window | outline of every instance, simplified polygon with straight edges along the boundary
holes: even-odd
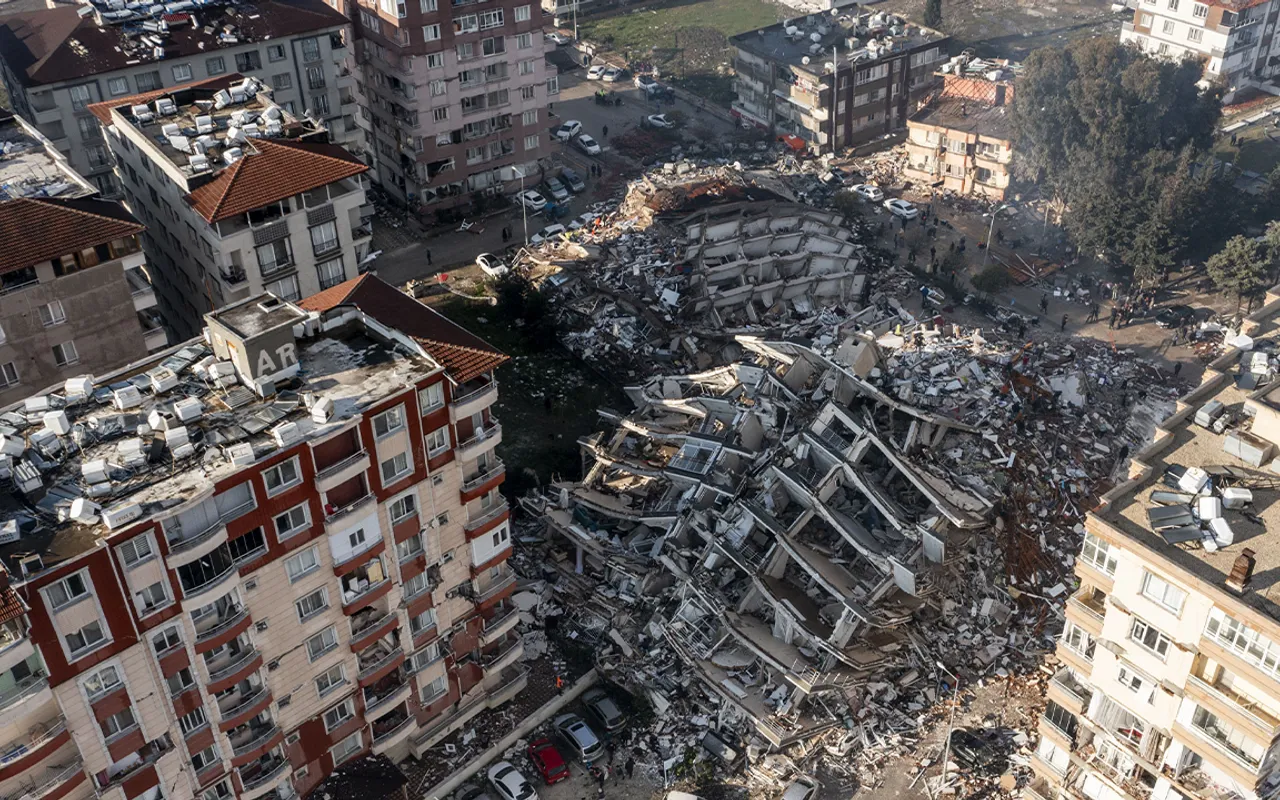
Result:
[[[518,49],[527,49],[532,47],[532,35],[529,33],[523,33],[516,36],[516,45]]]
[[[135,727],[137,722],[130,708],[126,708],[102,721],[101,726],[105,737],[109,740],[118,735]]]
[[[190,688],[194,685],[194,679],[188,667],[184,667],[174,674],[165,679],[171,696],[175,696]]]
[[[150,537],[144,534],[135,537],[126,542],[118,548],[121,559],[126,567],[131,567],[152,556],[153,552]]]
[[[317,265],[317,272],[321,289],[327,289],[342,283],[345,279],[345,271],[343,259],[339,257]]]
[[[1179,0],[1168,0],[1168,9],[1175,12],[1178,10],[1179,4]]]
[[[210,58],[206,60],[206,71],[209,76],[214,76],[222,74],[226,72],[225,61],[222,56]]]
[[[418,672],[441,659],[441,652],[439,642],[433,642],[412,655],[409,659],[408,670],[411,672]]]
[[[540,140],[538,135],[531,135],[524,138],[524,148],[526,151],[535,150],[539,147]]]
[[[331,731],[354,717],[354,703],[353,699],[349,699],[330,709],[324,713],[324,721],[326,732]]]
[[[1067,647],[1089,661],[1093,659],[1096,642],[1090,633],[1076,624],[1069,622],[1063,634],[1063,641]]]
[[[436,527],[443,527],[449,523],[449,516],[448,512],[442,512],[436,516],[435,521]]]
[[[398,498],[391,503],[389,509],[389,513],[390,519],[393,525],[409,517],[417,512],[417,501],[416,494],[411,492]]]
[[[1142,13],[1139,17],[1139,25],[1143,27],[1150,27],[1153,21],[1153,16],[1148,13]],[[1150,1],[1154,3],[1154,0]]]
[[[403,594],[404,598],[409,599],[417,596],[430,589],[430,580],[425,572],[417,575],[413,578],[403,583]]]
[[[147,614],[168,604],[168,598],[164,583],[156,582],[142,590],[135,593],[135,601],[140,614]]]
[[[1140,694],[1146,682],[1141,676],[1125,665],[1121,665],[1118,670],[1117,679],[1120,684],[1135,693]]]
[[[407,539],[396,544],[397,561],[403,562],[420,554],[424,551],[421,534],[415,534]]]
[[[269,468],[262,473],[268,496],[273,496],[301,482],[301,478],[298,467],[298,459],[295,457]]]
[[[330,692],[346,683],[345,671],[342,664],[336,664],[328,670],[315,679],[318,694],[321,698]]]
[[[1195,3],[1193,6],[1193,17],[1203,19],[1207,17],[1208,9],[1207,5],[1199,3]]]
[[[1238,656],[1275,677],[1280,677],[1280,651],[1270,639],[1214,607],[1210,612],[1205,629],[1205,636],[1229,649]]]
[[[189,713],[178,719],[180,729],[184,735],[189,735],[207,725],[207,719],[203,707],[198,707]]]
[[[1203,707],[1197,706],[1192,719],[1192,726],[1209,738],[1253,767],[1259,764],[1265,754],[1266,748],[1243,734],[1234,727]]]
[[[154,652],[158,655],[166,652],[182,644],[181,635],[177,626],[173,626],[159,632],[152,637],[152,644]]]
[[[509,528],[505,525],[495,531],[492,537],[492,546],[495,550],[500,548],[506,544],[509,539]]]
[[[1081,559],[1107,575],[1114,576],[1117,568],[1117,559],[1111,552],[1111,545],[1090,533],[1086,533],[1081,552]]]
[[[64,579],[47,587],[44,591],[50,606],[56,611],[82,598],[87,597],[89,593],[83,572],[71,575]]]
[[[338,641],[335,627],[331,626],[307,639],[306,644],[309,660],[313,662],[325,654],[337,647]]]
[[[504,13],[502,9],[483,12],[479,16],[479,26],[480,30],[487,30],[500,27],[504,24]]]
[[[447,675],[442,675],[430,683],[422,687],[421,694],[422,703],[425,705],[429,704],[443,697],[448,692],[448,679]]]
[[[381,468],[382,478],[384,485],[389,483],[395,480],[409,472],[411,468],[409,462],[407,453],[403,452],[381,463]]]
[[[72,657],[77,657],[89,651],[105,640],[105,635],[99,622],[94,620],[79,630],[66,636],[66,643]]]
[[[271,79],[273,89],[278,90],[287,90],[292,88],[292,74],[286,72],[273,75]]]
[[[1172,34],[1175,32],[1176,24],[1173,20],[1164,20],[1162,28],[1164,34]]]
[[[310,235],[314,253],[318,255],[337,249],[339,245],[337,229],[335,221],[329,221],[310,228]]]
[[[304,576],[317,569],[320,564],[317,547],[312,547],[285,560],[285,569],[291,583],[295,583]]]
[[[183,83],[192,80],[192,70],[190,64],[179,64],[171,67],[173,78],[176,83]]]
[[[483,56],[489,56],[499,54],[505,52],[505,39],[499,36],[485,39],[481,42]],[[495,13],[501,14],[501,10]]]
[[[310,525],[308,503],[303,503],[276,516],[274,522],[278,540],[282,540],[300,532]]]
[[[128,79],[123,77],[116,77],[114,78],[109,78],[107,83],[108,91],[111,96],[120,96],[129,94],[130,90],[129,86]]]
[[[273,242],[256,247],[255,251],[261,272],[266,275],[292,265],[293,261],[290,241],[287,236]]]
[[[94,673],[81,684],[90,702],[95,700],[120,688],[124,685],[118,670],[115,666],[107,666]]]
[[[444,58],[443,53],[436,52],[427,54],[426,59],[426,64],[428,69],[442,68],[444,65]]]
[[[305,621],[328,608],[328,597],[326,589],[322,587],[296,601],[295,604],[298,615],[300,621]]]
[[[521,61],[519,65],[519,75],[532,75],[536,70],[536,59],[527,60]]]
[[[436,41],[440,39],[440,25],[438,24],[429,25],[423,26],[423,37],[426,42]]]
[[[92,103],[94,99],[91,87],[88,85],[70,86],[69,91],[73,109],[78,110],[82,110]]]
[[[265,287],[266,291],[287,301],[293,302],[301,299],[301,293],[299,287],[298,279],[296,274],[292,274],[268,284]]]
[[[527,126],[536,124],[538,120],[538,109],[531,109],[522,113],[522,124]]]
[[[349,534],[348,539],[349,548],[353,551],[360,549],[365,543],[367,539],[364,529],[360,528]]]
[[[559,95],[558,75],[553,75],[547,78],[545,84],[548,95]]]
[[[54,300],[48,304],[40,306],[38,310],[42,323],[46,327],[52,327],[66,322],[66,315],[63,307],[60,301]]]
[[[303,61],[309,63],[321,60],[321,52],[318,39],[314,37],[301,40],[299,43]]]
[[[262,527],[258,527],[232,540],[227,544],[233,560],[240,561],[255,557],[266,550],[266,542]]]
[[[1179,614],[1186,596],[1184,591],[1150,572],[1144,572],[1142,594],[1175,614]]]
[[[410,619],[411,636],[417,637],[420,633],[436,626],[436,614],[434,609],[429,609]]]
[[[447,90],[446,82],[442,80],[434,80],[429,82],[429,92],[431,96],[441,96],[445,94]]]
[[[216,744],[212,744],[200,752],[192,755],[191,760],[195,770],[198,773],[211,766],[220,762],[221,757]]]
[[[1198,43],[1202,41],[1203,37],[1203,29],[1201,28],[1190,27],[1188,30],[1187,39],[1192,42]]]
[[[150,92],[162,88],[162,84],[158,71],[140,74],[135,76],[135,83],[138,93]]]
[[[1066,734],[1069,739],[1074,739],[1077,729],[1078,722],[1075,716],[1053,700],[1048,700],[1043,716],[1051,724],[1060,731]]]
[[[267,51],[269,61],[274,62],[283,61],[286,57],[286,51],[284,45],[280,44],[268,45]],[[257,55],[255,52],[253,55]]]
[[[424,14],[437,12],[438,8],[438,0],[420,0],[420,12]]]
[[[242,72],[254,71],[261,68],[262,64],[261,60],[260,53],[255,50],[250,52],[236,54],[235,59],[237,71]],[[283,51],[283,47],[276,45],[280,50]]]
[[[1134,618],[1128,638],[1162,659],[1166,657],[1171,643],[1170,639],[1157,629],[1151,626],[1140,619]]]
[[[476,32],[479,30],[479,17],[475,14],[467,14],[455,18],[453,21],[454,33],[461,34]]]
[[[323,67],[309,66],[305,70],[307,80],[308,88],[312,90],[317,90],[325,87],[326,83]]]
[[[381,438],[400,430],[405,426],[403,405],[400,405],[380,414],[373,418],[373,429],[377,438]]]
[[[347,760],[364,749],[363,736],[363,732],[358,730],[331,749],[331,754],[333,761],[335,767]]]
[[[516,23],[529,21],[531,17],[531,5],[523,5],[514,9],[514,18]]]

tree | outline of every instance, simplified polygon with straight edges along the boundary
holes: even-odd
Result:
[[[943,19],[942,8],[942,0],[926,0],[923,17],[924,23],[927,27],[934,28],[938,28],[941,24]]]
[[[1271,265],[1269,254],[1263,244],[1245,236],[1234,236],[1226,242],[1225,247],[1206,261],[1206,270],[1216,286],[1225,291],[1233,292],[1237,297],[1237,308],[1245,297],[1252,297],[1266,288]]]
[[[979,272],[972,280],[973,287],[981,291],[991,295],[999,292],[1011,284],[1011,278],[1006,269],[997,265],[992,265]]]

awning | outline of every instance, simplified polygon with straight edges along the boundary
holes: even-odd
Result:
[[[784,134],[777,137],[779,141],[785,143],[793,150],[799,152],[807,149],[807,142],[802,138],[793,134]]]

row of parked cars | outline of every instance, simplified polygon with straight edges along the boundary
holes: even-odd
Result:
[[[586,712],[592,719],[595,729],[578,714],[568,713],[556,717],[552,723],[553,735],[529,743],[526,753],[535,771],[547,786],[570,778],[568,759],[576,760],[588,767],[606,757],[606,749],[597,728],[608,736],[626,727],[627,718],[613,698],[604,689],[593,689],[582,696]],[[537,791],[516,766],[505,760],[493,764],[486,773],[488,783],[498,798],[489,795],[484,789],[474,788],[462,793],[458,800],[537,800]]]

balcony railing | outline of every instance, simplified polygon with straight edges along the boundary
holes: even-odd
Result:
[[[413,717],[406,714],[403,719],[393,725],[389,728],[382,728],[380,732],[376,723],[374,728],[373,742],[377,744],[390,738],[401,732],[413,722]]]
[[[223,520],[219,519],[206,528],[192,535],[168,541],[170,553],[176,555],[191,549],[214,537],[224,526]]]
[[[500,662],[522,645],[522,640],[518,635],[510,638],[500,649],[492,653],[484,655],[483,664],[487,670],[492,665]]]
[[[1079,592],[1069,597],[1069,603],[1081,609],[1091,616],[1099,620],[1105,619],[1105,604],[1096,600],[1092,594],[1086,594]]]
[[[367,450],[361,449],[355,453],[319,470],[316,474],[316,479],[323,479],[339,473],[350,466],[358,462],[367,455]]]
[[[481,604],[495,596],[516,582],[516,577],[514,573],[510,573],[484,590],[477,598],[477,603]]]
[[[375,583],[371,583],[361,589],[355,594],[348,594],[349,588],[343,588],[342,601],[343,605],[348,607],[356,603],[363,597],[380,588],[388,582],[389,578],[385,578]]]
[[[36,673],[24,679],[8,690],[0,693],[0,710],[7,708],[39,692],[48,686],[47,680],[42,674]]]
[[[78,759],[58,773],[42,783],[23,792],[22,797],[26,800],[38,800],[50,793],[83,769],[82,762]]]
[[[496,388],[496,382],[490,381],[475,389],[466,392],[453,398],[452,403],[455,405],[461,405],[479,397],[488,392]]]
[[[25,740],[12,742],[3,747],[0,757],[0,767],[17,761],[25,757],[45,743],[66,731],[65,719],[60,718],[49,729],[39,734],[34,734]]]
[[[202,630],[197,629],[195,641],[200,642],[212,638],[229,629],[244,619],[247,615],[247,608],[237,604],[232,606],[223,613],[220,620],[210,627]]]
[[[518,609],[512,607],[484,622],[483,631],[488,631],[496,629],[505,624],[509,619],[518,614]]]
[[[183,585],[183,592],[185,597],[189,597],[193,595],[201,594],[215,587],[221,583],[227,580],[232,576],[238,574],[238,567],[236,561],[231,561],[224,572],[213,576],[202,583],[188,587]]]
[[[332,523],[341,519],[364,507],[374,499],[374,495],[370,492],[327,514],[325,518],[325,523]]]
[[[358,626],[352,625],[352,638],[359,638],[368,632],[377,628],[385,623],[388,619],[392,617],[392,613],[388,612],[380,615],[372,615],[364,622]]]
[[[480,527],[490,522],[509,510],[509,504],[504,499],[488,511],[473,519],[469,519],[464,528],[467,532]]]
[[[366,705],[365,710],[366,716],[389,701],[408,686],[407,680],[400,680],[402,681],[380,694],[371,696],[367,694],[365,699]]]
[[[216,669],[210,668],[210,682],[215,682],[227,676],[232,674],[258,655],[256,649],[251,646],[238,654],[231,657],[230,661],[223,666]]]
[[[1076,710],[1083,709],[1093,694],[1088,687],[1081,684],[1076,680],[1069,670],[1063,669],[1054,675],[1052,682],[1058,686],[1080,704]]]
[[[1235,692],[1226,687],[1213,684],[1196,675],[1189,675],[1189,681],[1203,692],[1212,695],[1233,707],[1263,730],[1274,731],[1280,727],[1280,721],[1258,706],[1257,702]]]
[[[470,491],[482,485],[497,476],[505,472],[505,464],[501,460],[497,460],[490,468],[463,482],[462,491]]]
[[[472,436],[457,445],[457,449],[469,447],[494,437],[500,433],[501,429],[501,425],[495,422],[486,427],[478,429]]]
[[[237,745],[233,741],[232,746],[233,756],[239,756],[251,751],[273,737],[279,730],[276,724],[272,723],[255,730],[250,738]]]
[[[366,667],[361,668],[359,674],[360,679],[366,678],[391,663],[397,658],[403,656],[403,648],[397,647],[380,658],[375,662]]]
[[[232,718],[251,707],[265,696],[267,690],[265,686],[261,686],[244,696],[231,708],[225,710],[219,709],[220,716],[224,720]]]
[[[247,791],[263,785],[280,775],[289,764],[288,759],[279,759],[274,763],[264,767],[251,777],[245,779],[243,768],[240,772],[243,789]]]

